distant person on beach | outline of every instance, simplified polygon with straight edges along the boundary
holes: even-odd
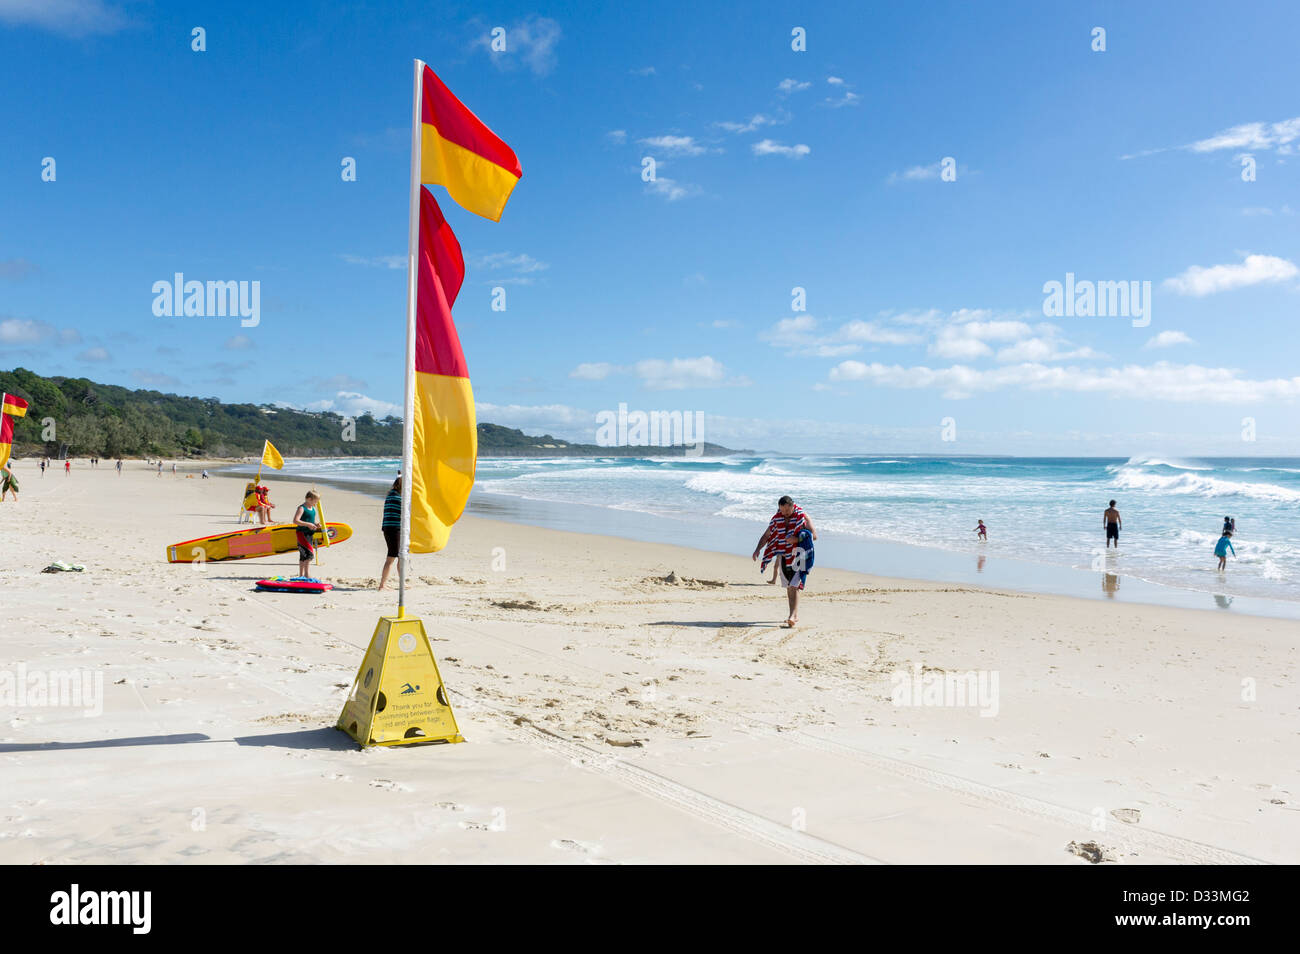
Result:
[[[308,577],[311,563],[316,551],[314,534],[325,529],[319,522],[319,496],[314,492],[310,491],[305,494],[304,502],[296,510],[293,521],[297,528],[296,537],[300,559],[299,564],[299,576]]]
[[[259,518],[261,523],[268,524],[272,522],[271,510],[276,506],[269,499],[269,488],[265,485],[260,485],[255,488],[255,493]]]
[[[973,532],[977,532],[979,538],[987,543],[987,529],[982,519],[977,519],[977,528],[974,528]]]
[[[157,476],[160,478],[162,475],[163,465],[161,459],[157,463]]]
[[[71,463],[70,459],[65,459],[65,476],[70,476]]]
[[[753,553],[752,558],[757,561],[762,550],[761,573],[765,571],[767,564],[780,555],[788,555],[790,551],[788,536],[806,527],[816,540],[816,532],[811,521],[787,494],[779,499],[777,511],[770,520]],[[768,582],[775,585],[779,572],[778,567],[774,567],[773,578]]]
[[[42,458],[40,462],[40,466],[41,476],[43,477],[45,473],[47,465],[46,459]]]
[[[175,462],[173,462],[171,469],[173,477],[175,477],[177,473],[177,466]]]
[[[17,477],[13,473],[8,462],[0,470],[0,502],[3,502],[6,496],[12,492],[14,500],[16,503],[18,499],[19,484]]]
[[[1235,533],[1235,519],[1225,515],[1221,535],[1230,535]]]
[[[383,590],[393,565],[399,555],[399,541],[401,521],[401,491],[402,477],[397,477],[385,499],[381,524],[381,531],[386,541],[387,555],[382,570],[378,589]]]
[[[1106,535],[1106,547],[1108,550],[1113,539],[1115,547],[1118,550],[1119,532],[1122,526],[1122,522],[1119,512],[1116,508],[1116,501],[1111,499],[1108,508],[1104,513],[1103,519]]]
[[[1231,542],[1231,533],[1225,532],[1221,537],[1216,545],[1214,553],[1218,560],[1218,571],[1224,571],[1226,567],[1227,552],[1231,551],[1235,559],[1235,549]]]
[[[787,536],[788,555],[783,555],[778,558],[777,564],[782,583],[787,589],[789,612],[784,628],[795,628],[798,623],[798,612],[799,594],[803,589],[814,562],[813,534],[809,529],[805,528]]]
[[[118,474],[120,476],[122,472],[123,465],[123,461],[121,459],[117,459],[115,467]]]

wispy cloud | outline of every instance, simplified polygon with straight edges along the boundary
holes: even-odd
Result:
[[[1210,153],[1228,150],[1239,152],[1258,152],[1274,150],[1283,155],[1292,154],[1300,144],[1300,116],[1275,122],[1251,122],[1233,126],[1196,141],[1171,148],[1198,153]],[[1170,151],[1171,147],[1159,147],[1122,155],[1121,160],[1131,160]]]
[[[77,355],[77,360],[85,362],[100,363],[110,361],[111,357],[108,351],[102,347],[96,346],[86,349]]]
[[[536,15],[529,15],[505,28],[505,50],[493,50],[491,28],[484,28],[473,41],[472,48],[481,48],[486,51],[493,64],[502,69],[509,70],[524,66],[538,76],[545,76],[553,70],[557,62],[556,48],[562,36],[560,25],[554,20]]]
[[[800,81],[790,78],[785,78],[778,84],[777,89],[781,92],[788,95],[793,92],[801,91],[809,89],[813,84],[808,81]]]
[[[29,26],[69,37],[78,38],[90,35],[116,33],[127,25],[127,19],[121,10],[101,0],[0,0],[0,22],[16,26]]]
[[[1236,370],[1159,362],[1149,366],[1134,365],[1095,369],[1026,363],[981,370],[958,364],[945,368],[873,364],[849,360],[838,364],[829,374],[831,382],[866,382],[880,387],[941,390],[946,398],[959,399],[978,393],[1012,390],[1085,393],[1140,401],[1195,402],[1238,404],[1277,400],[1292,400],[1300,396],[1300,378],[1248,379],[1240,377]]]
[[[775,117],[760,113],[753,116],[746,122],[720,121],[712,124],[716,127],[732,133],[742,134],[754,131],[765,126],[778,125],[788,122],[790,118],[789,114],[784,114]]]
[[[1143,349],[1154,349],[1165,348],[1183,344],[1194,344],[1193,340],[1185,332],[1174,330],[1161,331],[1150,339],[1143,345]]]
[[[696,358],[650,359],[637,362],[633,370],[640,379],[643,386],[651,390],[673,390],[745,386],[751,383],[746,377],[730,377],[723,364],[710,356],[704,356]]]
[[[865,345],[904,345],[917,343],[924,339],[913,332],[886,327],[877,322],[855,320],[844,323],[828,331],[822,332],[822,322],[811,315],[803,315],[782,319],[758,337],[764,341],[791,354],[828,358],[857,353]]]
[[[682,183],[670,178],[660,176],[655,179],[645,183],[645,191],[662,197],[671,202],[701,194],[702,190],[698,185]]]
[[[648,76],[655,75],[656,71],[655,66],[646,66],[646,67],[630,69],[629,73],[633,75],[645,77]]]
[[[627,130],[619,129],[609,131],[605,135],[606,139],[612,144],[619,145],[626,143],[627,139]]]
[[[407,265],[407,255],[397,255],[375,256],[370,257],[354,255],[345,253],[338,256],[348,264],[389,269],[404,269]]]
[[[708,151],[708,148],[700,144],[691,136],[663,135],[654,137],[642,138],[639,142],[654,150],[671,155],[688,156],[700,155]]]
[[[401,405],[370,397],[362,393],[341,390],[332,398],[321,400],[304,405],[306,410],[321,412],[327,411],[354,418],[367,414],[379,419],[389,416],[401,417],[403,413]]]
[[[1165,280],[1162,286],[1180,294],[1200,297],[1224,291],[1261,284],[1285,281],[1297,276],[1300,271],[1294,263],[1279,257],[1255,254],[1246,256],[1241,264],[1214,265],[1209,267],[1191,266],[1181,274]]]
[[[152,389],[175,388],[180,386],[181,382],[176,378],[168,374],[136,368],[130,372],[131,378],[143,387]]]
[[[253,340],[247,336],[242,334],[238,334],[227,338],[223,344],[224,349],[233,351],[248,350],[253,348]]]
[[[787,158],[800,159],[810,154],[811,148],[805,144],[799,144],[788,146],[770,139],[764,139],[752,145],[752,150],[755,156],[779,155]]]

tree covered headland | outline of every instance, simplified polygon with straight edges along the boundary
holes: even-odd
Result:
[[[61,457],[240,457],[261,454],[264,439],[270,439],[285,457],[401,456],[402,420],[391,415],[379,420],[367,413],[353,419],[350,429],[344,416],[331,412],[310,412],[268,405],[226,404],[214,398],[198,398],[96,383],[84,378],[45,377],[19,367],[11,371],[0,371],[0,390],[24,398],[30,405],[26,416],[15,421],[14,455]],[[572,443],[548,436],[532,437],[514,429],[483,422],[478,425],[480,456],[622,456],[682,454],[682,448],[605,447]],[[727,448],[705,443],[705,455],[729,454]]]

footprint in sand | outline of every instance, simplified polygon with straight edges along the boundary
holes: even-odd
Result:
[[[385,779],[375,779],[370,781],[369,786],[383,790],[401,792],[409,792],[413,790],[410,787],[400,783]]]
[[[323,774],[322,777],[328,780],[334,780],[348,782],[352,782],[352,777],[347,775],[340,774],[332,771],[331,773]]]

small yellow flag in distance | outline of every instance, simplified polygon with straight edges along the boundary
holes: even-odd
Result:
[[[262,460],[262,464],[273,469],[282,469],[284,462],[282,456],[270,441],[266,439]]]

